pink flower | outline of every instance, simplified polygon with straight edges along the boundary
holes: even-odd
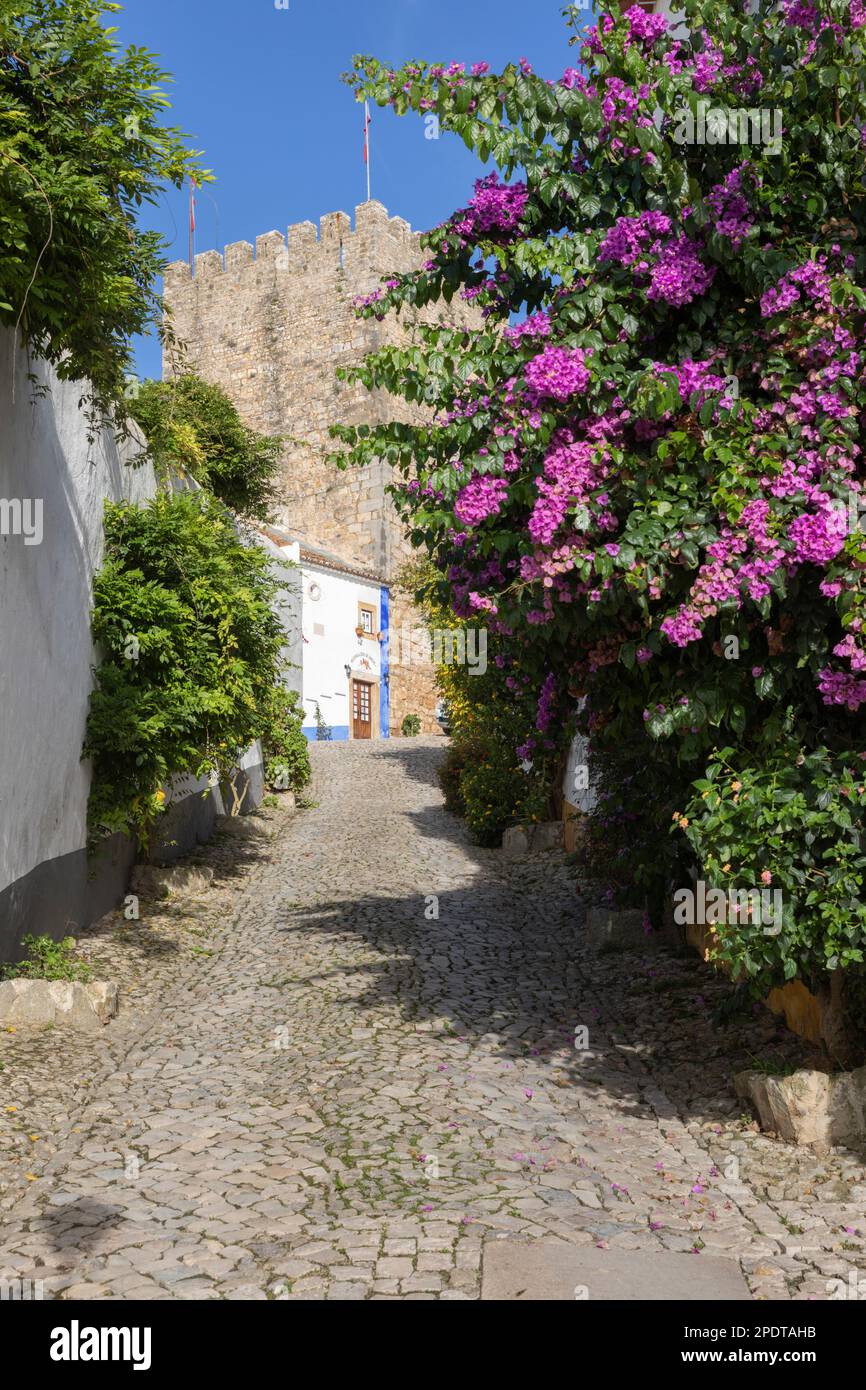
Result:
[[[526,395],[530,404],[537,405],[542,399],[547,398],[563,401],[586,389],[591,376],[585,364],[587,354],[581,349],[549,346],[527,363],[524,372],[528,388]]]
[[[457,494],[454,509],[460,521],[467,526],[475,526],[487,518],[498,514],[501,510],[508,493],[508,484],[505,479],[484,475],[472,478]]]

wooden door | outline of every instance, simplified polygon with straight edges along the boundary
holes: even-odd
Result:
[[[353,739],[372,739],[372,703],[371,694],[372,688],[369,682],[353,680],[352,687]]]

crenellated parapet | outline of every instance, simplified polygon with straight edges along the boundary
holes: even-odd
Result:
[[[403,218],[389,215],[382,203],[371,201],[356,206],[354,228],[349,216],[340,210],[321,216],[318,229],[312,221],[305,221],[289,225],[285,234],[275,230],[256,237],[255,248],[247,241],[229,243],[222,252],[212,250],[195,255],[194,275],[186,261],[173,262],[166,269],[164,280],[167,293],[197,279],[211,279],[220,275],[252,274],[263,268],[298,275],[318,274],[329,269],[380,268],[382,273],[392,264],[398,269],[410,269],[410,264],[420,253],[420,237]]]

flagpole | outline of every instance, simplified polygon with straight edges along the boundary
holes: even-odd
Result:
[[[369,131],[370,122],[369,111],[369,103],[365,99],[365,139],[366,161],[367,183],[367,201],[371,201],[370,162]]]
[[[192,271],[194,259],[194,240],[195,218],[195,204],[194,193],[195,183],[191,176],[189,182],[189,262],[190,268]]]

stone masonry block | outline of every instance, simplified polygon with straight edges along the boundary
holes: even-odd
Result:
[[[225,263],[227,271],[252,262],[254,253],[252,244],[246,241],[240,241],[226,245],[225,251]]]
[[[351,234],[351,220],[345,212],[334,212],[323,216],[320,221],[320,239],[323,245],[337,242]]]
[[[257,237],[256,242],[256,261],[276,260],[282,251],[286,249],[284,238],[279,231],[274,230]]]
[[[217,251],[206,251],[195,256],[195,273],[197,280],[221,274],[223,270],[223,258],[221,253]]]

